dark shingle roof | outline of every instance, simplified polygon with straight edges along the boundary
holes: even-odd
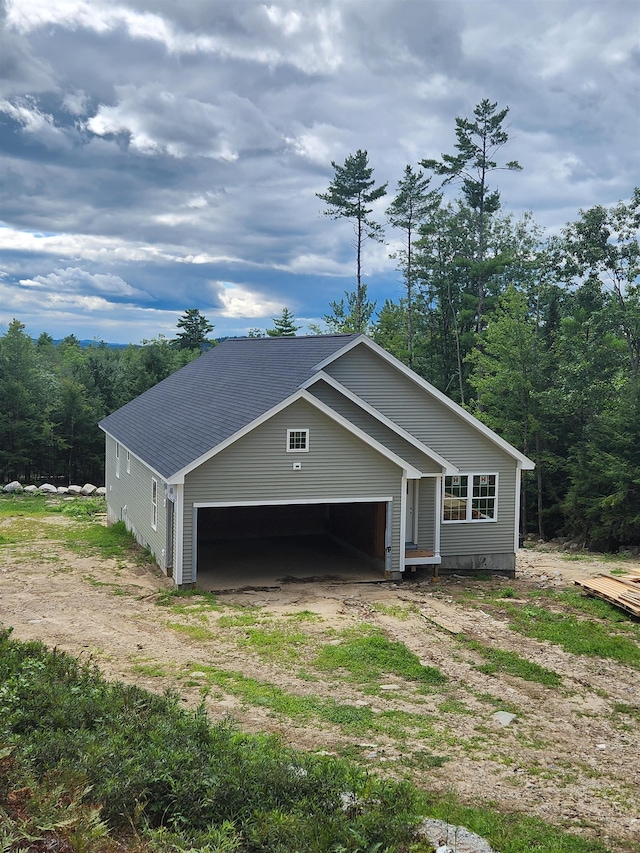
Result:
[[[328,335],[324,336],[228,339],[102,420],[101,427],[166,479],[176,473],[292,394],[313,374],[315,365],[349,344],[358,335]]]

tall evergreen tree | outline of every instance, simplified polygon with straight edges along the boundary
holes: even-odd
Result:
[[[369,216],[374,209],[369,205],[386,195],[387,184],[376,187],[372,168],[369,164],[367,151],[358,149],[355,155],[348,155],[343,165],[339,165],[333,160],[331,164],[334,169],[334,177],[330,184],[326,193],[318,193],[317,197],[326,202],[327,208],[323,213],[334,219],[347,219],[353,222],[355,238],[354,245],[356,252],[356,282],[354,323],[356,332],[363,332],[365,327],[364,314],[365,300],[363,296],[362,269],[362,253],[364,240],[369,239],[383,242],[383,227]]]
[[[503,125],[510,109],[497,110],[497,102],[491,103],[488,99],[484,99],[475,107],[473,119],[456,117],[456,154],[443,154],[441,160],[425,159],[421,161],[421,166],[444,178],[442,185],[457,181],[461,183],[462,195],[469,208],[474,211],[476,244],[474,259],[476,265],[475,274],[477,293],[477,308],[476,331],[482,332],[484,324],[484,304],[486,273],[484,266],[489,218],[500,209],[500,191],[490,189],[488,182],[490,173],[499,169],[519,172],[522,168],[518,162],[511,160],[500,166],[496,158],[498,152],[507,142],[509,137]]]
[[[202,350],[205,345],[213,343],[206,338],[215,327],[195,308],[190,308],[178,319],[177,326],[181,331],[178,332],[173,345],[179,349]]]
[[[407,353],[408,365],[413,368],[414,342],[413,344],[413,315],[417,274],[414,259],[414,242],[420,226],[425,220],[440,205],[441,195],[434,191],[429,191],[430,177],[425,177],[421,171],[415,172],[411,166],[407,164],[403,177],[398,183],[397,194],[387,209],[387,217],[392,225],[404,232],[404,245],[398,254],[399,266],[405,280]]]

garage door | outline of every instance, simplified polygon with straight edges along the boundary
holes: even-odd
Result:
[[[248,506],[220,506],[198,507],[196,519],[197,539],[197,571],[215,569],[211,562],[216,552],[216,543],[234,541],[247,543],[245,547],[250,547],[252,541],[260,539],[276,539],[280,537],[310,537],[326,536],[371,560],[380,561],[380,568],[385,569],[387,514],[387,502],[357,502],[289,504]]]

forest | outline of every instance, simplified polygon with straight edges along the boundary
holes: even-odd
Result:
[[[402,246],[394,255],[402,282],[402,296],[377,306],[368,299],[362,264],[364,241],[385,239],[382,226],[371,218],[374,203],[387,194],[387,184],[376,185],[366,150],[347,157],[343,165],[332,163],[336,173],[326,193],[319,194],[327,216],[353,223],[356,261],[356,288],[331,304],[323,328],[313,327],[313,332],[364,332],[535,461],[536,470],[524,474],[521,531],[546,539],[565,535],[586,548],[613,550],[640,543],[640,189],[633,190],[628,201],[579,211],[560,233],[547,238],[529,212],[518,219],[503,212],[500,193],[488,183],[498,170],[520,171],[518,162],[499,160],[509,136],[503,126],[509,110],[483,100],[470,119],[456,118],[456,152],[406,168],[386,212],[387,225],[401,236]],[[174,340],[161,337],[116,350],[99,340],[84,348],[73,334],[56,344],[47,333],[32,341],[20,320],[13,320],[0,338],[0,481],[102,482],[104,441],[96,422],[200,354],[213,327],[196,309],[187,309]],[[267,335],[293,335],[300,329],[287,307]]]

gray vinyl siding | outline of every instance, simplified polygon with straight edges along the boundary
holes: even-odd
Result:
[[[167,538],[166,521],[165,483],[134,455],[130,455],[130,473],[127,473],[126,447],[120,444],[120,476],[116,478],[116,442],[111,436],[106,435],[106,492],[109,522],[123,521],[142,546],[149,548],[162,570],[166,571],[167,560],[165,551]],[[152,478],[157,480],[157,530],[152,528]]]
[[[485,522],[441,524],[441,555],[468,555],[484,553],[506,553],[514,551],[515,510],[515,479],[520,475],[515,460],[466,421],[366,346],[357,346],[325,368],[326,372],[442,456],[459,467],[461,473],[497,473],[499,478],[497,522]]]
[[[419,481],[418,504],[418,537],[417,548],[434,550],[435,546],[435,522],[434,518],[435,508],[435,490],[441,482],[439,478],[424,478]]]
[[[308,390],[315,396],[390,450],[423,473],[440,473],[442,469],[433,459],[400,436],[387,426],[369,414],[334,388],[324,382],[317,382]]]
[[[310,501],[328,502],[341,499],[373,499],[390,496],[393,500],[392,542],[392,570],[399,569],[400,525],[400,503],[402,484],[402,469],[304,400],[298,400],[185,476],[184,495],[184,538],[183,583],[192,582],[193,503],[284,501],[292,503]],[[286,452],[287,429],[309,429],[309,451],[301,453]],[[293,462],[302,463],[302,471],[293,471]]]

